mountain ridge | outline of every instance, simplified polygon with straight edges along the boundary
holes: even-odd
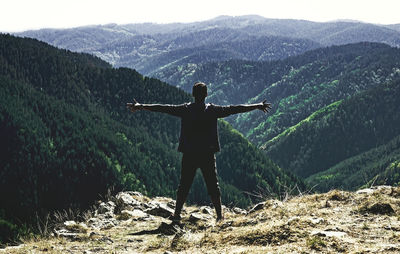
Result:
[[[229,29],[240,40],[251,40],[250,36],[263,37],[261,36],[284,38],[289,44],[294,39],[311,41],[315,44],[314,47],[346,44],[364,41],[387,43],[392,46],[400,47],[400,34],[396,26],[381,26],[365,23],[343,22],[315,22],[300,20],[280,19],[268,19],[260,17],[244,16],[236,17],[222,17],[205,21],[189,23],[157,24],[148,23],[138,24],[93,26],[68,29],[27,31],[16,35],[36,38],[58,47],[65,48],[75,51],[91,53],[100,57],[116,66],[121,66],[133,68],[140,70],[142,64],[151,64],[152,57],[159,57],[163,54],[172,52],[181,49],[172,43],[182,37],[189,36],[194,33],[214,29],[224,30]],[[205,40],[210,40],[214,43],[219,42],[218,33],[209,35]],[[132,40],[141,41],[137,46],[126,42],[121,45],[121,41]],[[141,70],[144,75],[155,72],[157,68]],[[280,56],[280,59],[295,54],[288,49],[288,54]],[[160,45],[168,43],[168,50],[161,50]],[[207,48],[212,49],[212,44],[207,44]],[[212,55],[212,51],[203,53]],[[306,48],[299,53],[310,49]],[[229,58],[234,59],[232,54]],[[192,48],[186,45],[187,49]],[[200,41],[196,39],[191,41]]]
[[[270,62],[263,62],[236,60],[183,66],[181,69],[173,67],[164,69],[159,75],[170,83],[189,91],[189,84],[199,79],[209,85],[209,102],[218,104],[241,103],[258,103],[266,98],[274,105],[267,119],[262,119],[250,113],[226,119],[235,127],[259,147],[265,147],[267,152],[278,164],[304,177],[309,177],[311,168],[320,171],[328,170],[323,165],[334,157],[332,156],[316,156],[321,153],[338,154],[336,147],[347,146],[350,157],[374,147],[361,147],[355,144],[369,140],[390,141],[383,132],[374,135],[372,128],[379,122],[394,130],[396,114],[379,121],[374,121],[370,124],[357,123],[359,128],[353,135],[367,132],[374,136],[365,136],[357,140],[351,139],[349,132],[354,129],[349,124],[351,120],[343,123],[329,119],[317,121],[302,135],[302,128],[295,127],[302,122],[310,122],[310,116],[321,110],[325,110],[329,105],[354,100],[352,106],[360,114],[354,117],[355,124],[361,116],[366,115],[366,110],[360,109],[361,105],[366,109],[364,102],[370,100],[367,94],[371,95],[379,90],[382,96],[387,88],[393,95],[397,93],[400,60],[399,49],[384,44],[364,42],[362,43],[334,46],[312,50],[301,55]],[[332,178],[325,180],[322,172],[319,176],[324,186],[316,189],[327,191],[333,188],[345,187],[347,189],[357,188],[379,175],[377,168],[373,168],[374,164],[371,160],[367,166],[369,170],[363,172],[365,181],[351,187],[347,181],[344,185]],[[275,146],[273,140],[283,140],[284,133],[296,131],[296,136],[302,138],[287,146]],[[331,128],[345,126],[343,132],[332,132],[326,131],[314,139],[313,127],[317,133],[319,124]],[[391,98],[385,101],[373,100],[375,104],[396,111],[397,105]],[[349,137],[339,146],[333,146],[325,141],[341,140],[342,135]],[[392,154],[379,168],[383,171],[391,162],[395,162],[395,156]],[[339,175],[339,170],[336,166],[337,179],[350,179],[350,171]],[[373,119],[386,115],[379,111],[368,115]],[[312,167],[306,163],[324,157]],[[390,183],[395,184],[397,177],[380,184]],[[312,185],[318,185],[318,181],[313,177]],[[348,106],[345,110],[348,114],[353,111]],[[319,149],[309,148],[318,144]],[[331,110],[343,110],[332,106]],[[384,150],[386,145],[380,144]],[[396,131],[390,133],[396,136]]]

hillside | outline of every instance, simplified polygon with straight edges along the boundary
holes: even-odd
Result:
[[[179,178],[180,156],[176,150],[179,132],[179,119],[167,115],[144,112],[132,114],[126,110],[125,103],[131,101],[133,97],[144,103],[180,103],[190,101],[190,96],[182,91],[157,80],[145,77],[133,70],[124,68],[115,69],[101,60],[86,54],[80,54],[58,49],[33,39],[23,39],[7,35],[0,35],[0,133],[1,137],[0,184],[0,228],[13,228],[3,218],[16,222],[31,221],[35,213],[41,215],[57,209],[86,208],[96,199],[112,188],[116,191],[124,189],[140,191],[149,196],[161,195],[174,197]],[[219,124],[222,151],[217,158],[224,204],[246,207],[256,200],[246,192],[253,193],[261,189],[278,194],[285,187],[298,185],[301,190],[305,185],[295,177],[281,169],[228,124],[222,120]],[[205,203],[209,202],[203,183],[197,175],[188,202]]]
[[[305,177],[324,171],[329,170],[313,178],[313,183],[318,184],[317,178],[325,183],[324,190],[341,187],[355,189],[360,187],[385,170],[391,163],[399,159],[399,151],[398,140],[400,121],[400,76],[394,81],[387,84],[382,84],[377,87],[340,101],[334,103],[317,111],[294,126],[289,128],[265,144],[265,150],[267,154],[283,167],[292,169],[296,174]],[[352,158],[351,162],[340,162],[357,155],[358,159]],[[395,184],[394,179],[387,179],[390,183]],[[335,169],[327,170],[334,165]]]
[[[173,224],[166,218],[175,204],[173,200],[160,197],[151,199],[136,192],[124,192],[101,202],[90,211],[86,212],[84,218],[58,217],[58,221],[42,228],[53,232],[44,232],[44,237],[24,240],[22,245],[0,249],[0,253],[14,254],[21,253],[162,253],[324,253],[398,253],[400,249],[400,223],[398,219],[400,204],[398,200],[400,193],[399,188],[384,186],[360,190],[354,193],[334,190],[324,194],[303,195],[282,200],[271,199],[263,201],[249,210],[225,208],[225,220],[215,224],[212,208],[205,206],[186,206],[182,223]]]
[[[374,87],[379,84],[392,80],[397,74],[400,64],[400,50],[383,44],[367,43],[359,43],[318,49],[310,51],[298,56],[271,62],[256,62],[235,60],[194,65],[188,65],[181,69],[172,68],[163,70],[156,76],[180,87],[186,91],[190,91],[190,84],[199,79],[210,85],[209,101],[218,104],[232,104],[252,102],[259,100],[268,99],[274,106],[271,113],[273,117],[262,119],[252,113],[243,115],[236,119],[229,121],[256,144],[261,145],[291,126],[296,124],[321,108],[337,101]]]
[[[230,61],[192,65],[188,65],[180,69],[167,68],[155,75],[189,92],[188,84],[200,79],[210,85],[209,101],[219,104],[231,104],[257,102],[267,98],[273,105],[270,118],[262,119],[251,113],[228,119],[231,124],[243,133],[254,143],[265,150],[270,157],[281,166],[290,170],[302,177],[310,177],[309,183],[322,191],[327,191],[333,188],[355,189],[371,181],[376,177],[381,180],[381,184],[395,183],[395,172],[388,174],[381,173],[398,159],[398,149],[391,140],[399,135],[398,122],[399,102],[396,98],[399,86],[400,50],[383,44],[367,43],[360,43],[341,46],[336,46],[309,51],[304,54],[286,59],[272,62]],[[375,153],[383,156],[364,155],[369,149],[374,149]],[[381,151],[386,151],[384,156],[376,150],[379,145]],[[383,175],[391,176],[382,179]]]
[[[18,35],[35,38],[49,43],[55,46],[79,52],[86,52],[97,56],[117,67],[119,66],[133,68],[143,74],[147,75],[172,64],[179,65],[190,63],[218,61],[232,59],[261,60],[275,60],[298,54],[321,45],[310,40],[268,35],[261,36],[253,35],[227,27],[204,27],[197,30],[193,29],[183,32],[173,32],[166,34],[148,34],[119,26],[107,27],[98,27],[87,27],[65,30],[49,30],[29,31]]]
[[[16,35],[35,38],[58,47],[78,52],[85,52],[95,55],[117,67],[128,67],[133,68],[146,75],[152,75],[171,65],[175,68],[189,64],[193,64],[234,59],[262,61],[276,60],[303,53],[308,50],[318,48],[322,46],[341,45],[366,41],[384,43],[396,47],[400,46],[400,34],[396,26],[381,26],[358,22],[326,22],[322,23],[299,20],[286,20],[268,19],[256,16],[242,16],[236,17],[222,16],[208,21],[189,23],[157,24],[146,23],[142,24],[110,25],[81,27],[70,29],[45,29],[34,31],[27,31]]]

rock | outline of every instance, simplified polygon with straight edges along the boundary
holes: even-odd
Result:
[[[79,223],[79,224],[74,221],[68,221],[64,222],[65,229],[71,232],[82,233],[86,233],[88,230],[88,226],[84,223]]]
[[[248,212],[248,214],[249,214],[262,209],[269,208],[275,209],[282,206],[282,202],[277,200],[266,200],[268,201],[261,202],[252,207]]]
[[[347,235],[347,233],[339,231],[319,231],[315,230],[317,231],[312,231],[311,234],[312,235],[327,237],[343,237]]]
[[[72,233],[66,229],[62,229],[58,230],[54,230],[54,233],[56,235],[54,236],[67,238],[73,241],[76,241],[82,239],[81,234],[77,233]]]
[[[141,208],[141,202],[140,202],[133,197],[133,196],[126,192],[121,192],[116,195],[116,205],[118,206],[118,210],[120,211],[124,210],[128,210]]]
[[[126,193],[134,197],[136,197],[136,199],[139,198],[143,198],[143,194],[137,191],[127,191],[123,193]]]
[[[374,193],[375,192],[385,193],[386,194],[391,195],[393,191],[393,187],[391,186],[382,185],[380,186],[374,186],[370,188],[361,189],[357,191],[356,190],[356,194],[367,194],[369,195]]]
[[[116,219],[112,218],[111,219],[103,218],[101,219],[97,217],[93,217],[95,218],[90,218],[87,222],[90,227],[101,230],[108,229],[109,229],[117,225],[118,223]]]
[[[100,214],[104,214],[108,213],[110,214],[114,214],[114,210],[116,205],[113,201],[109,201],[106,203],[104,202],[100,203],[99,208],[98,206],[97,213]]]
[[[373,189],[367,188],[365,189],[363,189],[356,191],[356,194],[368,194],[368,195],[373,193],[374,191]]]
[[[333,190],[329,192],[328,191],[327,196],[328,200],[333,201],[343,201],[347,200],[350,196],[347,192],[337,190]]]
[[[101,220],[99,218],[93,217],[91,218],[88,220],[87,219],[87,224],[91,227],[98,228],[95,226],[99,224]]]
[[[106,250],[105,249],[100,247],[97,247],[90,250],[86,250],[82,252],[85,254],[100,253],[102,253]]]
[[[190,213],[189,220],[191,222],[196,222],[204,219],[203,218],[201,215],[202,214],[196,213],[192,213],[191,215]]]
[[[314,224],[318,224],[325,221],[323,218],[309,218],[310,223],[316,225]]]
[[[132,218],[134,220],[142,220],[145,218],[149,217],[150,216],[141,210],[137,209],[136,209],[132,211],[126,210],[121,211],[121,212],[117,217],[118,220],[127,220]]]
[[[213,218],[212,217],[212,216],[207,214],[203,214],[196,212],[192,213],[191,213],[189,217],[189,221],[194,223],[200,221],[207,221]]]
[[[172,209],[175,209],[176,201],[174,200],[172,200],[168,202],[167,205],[169,207]]]
[[[172,215],[174,211],[165,204],[162,203],[158,203],[154,206],[150,208],[145,210],[145,213],[156,216],[167,218]]]
[[[300,217],[296,216],[292,216],[294,217],[290,217],[287,222],[289,225],[293,223],[298,222],[300,219]]]
[[[399,253],[400,249],[400,247],[398,245],[394,244],[389,244],[391,243],[386,244],[382,243],[380,247],[380,252],[383,253],[390,252],[394,252]]]
[[[203,206],[200,208],[200,212],[204,214],[212,215],[213,214],[213,210],[208,206]]]
[[[362,212],[367,212],[375,214],[390,215],[395,213],[395,212],[391,205],[387,203],[381,203],[377,202],[379,203],[375,203],[372,205],[361,209]]]
[[[233,207],[235,208],[232,208],[232,212],[236,213],[234,214],[239,214],[246,215],[247,213],[247,211],[243,209],[237,207]]]
[[[259,210],[263,209],[265,206],[266,202],[261,202],[257,204],[250,209],[248,213],[252,213]]]
[[[92,232],[89,234],[89,238],[92,240],[96,240],[102,242],[109,243],[113,243],[114,241],[110,238],[106,236],[95,232]]]
[[[158,228],[156,230],[157,233],[167,235],[182,234],[183,232],[181,228],[176,224],[168,224],[164,222],[162,222]]]
[[[100,237],[99,241],[110,244],[115,242],[110,238],[106,236],[105,236],[101,238]]]

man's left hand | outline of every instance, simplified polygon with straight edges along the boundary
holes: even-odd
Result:
[[[271,103],[267,103],[267,101],[265,100],[261,103],[260,104],[259,109],[261,110],[265,113],[266,113],[270,110],[272,106],[271,107]]]

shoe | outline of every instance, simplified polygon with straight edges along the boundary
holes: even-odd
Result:
[[[218,217],[217,216],[216,222],[220,222],[224,220],[224,217],[222,216]]]
[[[175,215],[173,214],[171,215],[167,218],[173,222],[180,222],[181,218],[181,216],[179,215]]]

